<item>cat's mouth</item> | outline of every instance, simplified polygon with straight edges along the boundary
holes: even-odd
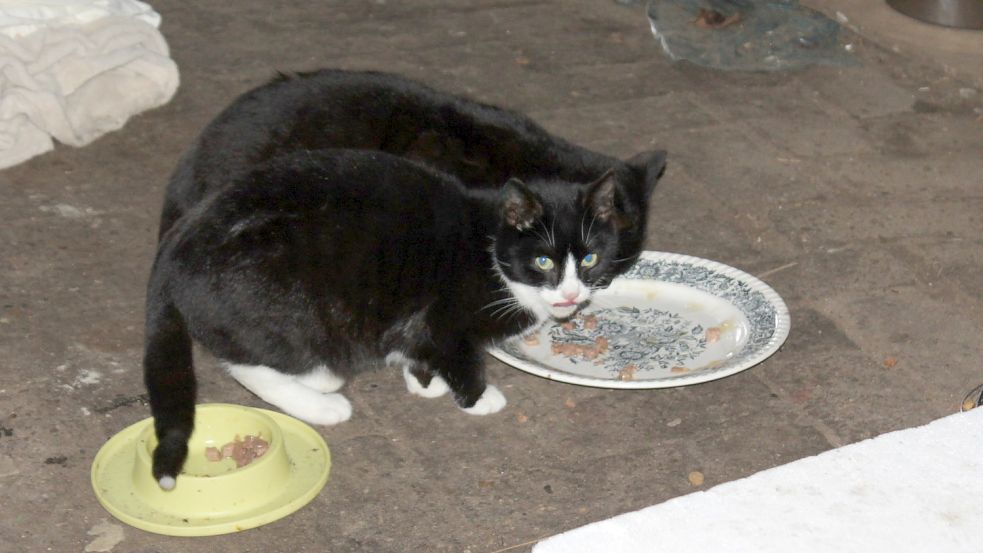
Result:
[[[581,304],[575,301],[567,300],[562,302],[551,303],[549,311],[552,318],[562,321],[572,316],[579,308]]]

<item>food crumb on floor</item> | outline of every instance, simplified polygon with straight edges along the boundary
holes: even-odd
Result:
[[[696,486],[700,486],[704,484],[705,478],[702,472],[698,471],[691,471],[688,475],[688,479],[691,485]]]

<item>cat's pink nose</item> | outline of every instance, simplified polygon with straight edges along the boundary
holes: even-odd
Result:
[[[569,301],[574,301],[579,294],[579,290],[574,289],[572,290],[561,290],[561,294],[563,298]]]

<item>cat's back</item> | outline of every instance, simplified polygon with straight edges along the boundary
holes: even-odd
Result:
[[[191,175],[205,191],[219,187],[232,175],[250,170],[255,163],[283,153],[302,149],[343,148],[370,149],[439,162],[453,150],[455,155],[476,155],[467,151],[476,146],[486,147],[499,140],[502,146],[515,147],[510,143],[520,138],[527,148],[540,147],[551,138],[542,128],[518,113],[438,90],[398,75],[377,72],[324,69],[307,73],[285,74],[240,96],[217,116],[203,131],[183,163],[190,164]],[[467,147],[461,145],[470,140],[478,140],[479,144]]]
[[[616,162],[610,158],[573,145],[548,133],[525,115],[436,89],[398,75],[376,72],[326,69],[315,72],[283,75],[240,96],[208,124],[179,162],[168,186],[161,221],[162,235],[183,213],[210,194],[229,185],[267,159],[289,152],[330,148],[364,149],[382,151],[428,163],[453,174],[470,186],[497,187],[510,177],[555,177],[578,181],[592,181]]]
[[[486,119],[503,110],[475,103],[463,102],[458,98],[397,75],[376,72],[325,69],[309,73],[281,74],[271,81],[241,95],[219,114],[200,134],[193,149],[198,150],[188,157],[195,165],[194,177],[208,188],[226,181],[229,169],[235,174],[253,169],[255,163],[284,153],[304,149],[349,148],[387,150],[388,133],[400,124],[421,124],[425,118],[445,117],[451,112],[460,112],[474,118]],[[222,154],[226,156],[227,163],[217,163]]]
[[[373,140],[368,131],[389,114],[393,94],[402,87],[384,75],[336,70],[322,70],[312,73],[281,75],[269,82],[242,94],[216,116],[202,131],[181,162],[187,169],[181,178],[191,178],[203,189],[213,190],[228,180],[255,169],[259,162],[293,150],[303,149],[368,147]]]
[[[458,289],[462,282],[471,282],[489,266],[485,233],[476,231],[470,194],[454,178],[415,162],[376,151],[326,150],[308,153],[293,153],[271,159],[232,186],[208,198],[179,220],[162,238],[151,285],[168,291],[176,305],[193,320],[206,320],[211,304],[220,304],[226,313],[272,310],[281,313],[308,313],[311,309],[329,318],[339,313],[362,313],[370,305],[373,323],[362,330],[380,336],[390,323],[430,305],[448,290]]]
[[[352,253],[385,247],[399,251],[419,250],[423,246],[454,239],[470,225],[467,193],[455,178],[415,162],[378,151],[331,149],[288,153],[267,160],[229,187],[223,189],[188,213],[165,237],[161,245],[191,265],[207,261],[214,266],[217,259],[243,260],[278,254],[300,257],[307,255],[357,257]]]
[[[239,180],[267,160],[290,152],[326,148],[384,149],[386,129],[392,127],[387,123],[399,112],[435,111],[438,94],[426,87],[394,75],[381,73],[325,69],[308,73],[284,74],[239,96],[208,123],[180,159],[169,181],[162,212],[160,231],[162,236],[178,218],[207,196]]]

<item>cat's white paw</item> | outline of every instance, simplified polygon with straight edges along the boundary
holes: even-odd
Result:
[[[337,393],[324,393],[301,383],[299,378],[266,366],[227,364],[227,370],[236,380],[263,400],[276,406],[286,413],[311,424],[332,425],[348,420],[352,413],[351,403],[342,395]],[[326,375],[322,374],[313,378],[324,384]]]
[[[352,407],[349,401],[342,394],[334,393],[327,394],[312,394],[295,397],[293,401],[285,405],[278,405],[284,412],[311,424],[322,425],[332,425],[349,420],[352,413]]]
[[[297,376],[296,379],[299,383],[307,387],[322,393],[329,393],[338,391],[343,385],[345,380],[334,373],[324,365],[321,365],[312,370],[311,372]]]
[[[496,413],[503,409],[507,402],[505,396],[500,392],[498,388],[492,385],[487,385],[485,391],[475,404],[471,407],[462,409],[466,413],[474,415],[486,415]]]
[[[402,370],[408,393],[426,398],[434,398],[439,397],[445,394],[449,391],[449,387],[444,379],[438,375],[433,375],[429,384],[427,387],[423,387],[417,378],[412,374],[407,366],[404,366]]]
[[[170,490],[174,488],[176,484],[176,479],[171,476],[164,476],[159,479],[158,483],[161,489],[166,490]]]

